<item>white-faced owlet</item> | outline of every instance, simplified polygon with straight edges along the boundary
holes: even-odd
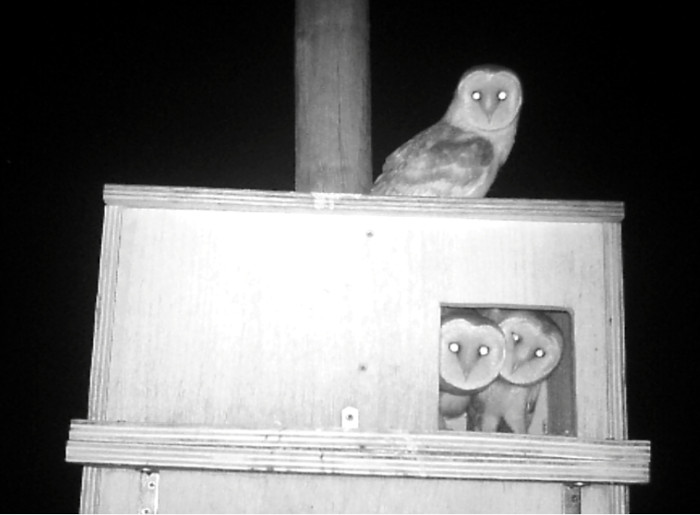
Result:
[[[484,389],[471,397],[468,409],[468,429],[487,432],[502,432],[527,433],[529,429],[542,384],[559,363],[562,353],[564,343],[563,334],[557,325],[545,314],[534,311],[494,309],[482,312],[499,325],[505,336],[506,348],[506,357],[498,378]]]
[[[439,409],[438,425],[441,430],[446,428],[445,418],[453,418],[463,415],[466,411],[471,394],[485,387],[497,377],[505,360],[505,338],[499,326],[474,310],[466,309],[454,309],[443,315],[440,336],[440,364]]]

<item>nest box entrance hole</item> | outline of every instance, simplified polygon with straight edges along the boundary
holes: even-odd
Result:
[[[438,428],[443,430],[496,432],[574,436],[576,432],[575,371],[575,347],[573,339],[573,315],[564,308],[531,306],[461,305],[441,305],[441,322],[439,344]]]

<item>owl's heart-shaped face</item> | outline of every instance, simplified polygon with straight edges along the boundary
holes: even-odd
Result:
[[[441,390],[459,395],[466,394],[487,386],[497,377],[506,357],[504,335],[496,324],[477,313],[466,312],[443,321],[441,328],[440,341],[440,368]]]
[[[451,109],[455,125],[463,128],[476,129],[488,132],[501,130],[514,124],[517,120],[522,102],[522,90],[519,80],[516,75],[509,71],[503,69],[495,70],[488,68],[480,68],[465,73],[459,83],[456,96]]]
[[[506,315],[499,323],[505,336],[506,346],[506,358],[500,373],[502,378],[515,385],[530,385],[542,380],[548,376],[560,362],[563,346],[563,335],[557,326],[545,315],[527,311],[516,311]]]

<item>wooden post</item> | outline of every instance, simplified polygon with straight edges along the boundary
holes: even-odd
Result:
[[[368,0],[297,0],[295,37],[296,45],[296,156],[295,187],[300,193],[309,191],[367,193],[372,181],[371,161]]]

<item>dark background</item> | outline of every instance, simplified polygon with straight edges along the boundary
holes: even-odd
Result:
[[[175,3],[148,7],[86,2],[13,8],[5,12],[3,33],[4,73],[2,164],[6,199],[3,220],[8,228],[9,336],[5,341],[3,409],[10,432],[2,444],[6,450],[4,512],[77,512],[80,489],[80,467],[63,463],[69,420],[85,418],[102,220],[102,186],[107,183],[289,190],[294,188],[294,3],[237,1],[194,8]],[[682,147],[693,149],[677,119],[690,111],[692,88],[672,61],[678,47],[665,29],[677,26],[684,13],[675,10],[673,23],[665,22],[662,9],[624,11],[602,8],[519,8],[497,2],[398,2],[371,0],[372,147],[375,175],[391,150],[442,116],[463,70],[478,63],[498,63],[514,69],[522,78],[525,100],[515,149],[488,196],[499,197],[625,201],[627,215],[623,224],[629,438],[652,440],[652,483],[631,488],[633,512],[697,511],[689,502],[692,422],[697,403],[691,372],[696,356],[693,274],[695,229],[690,216],[692,170],[677,163]]]

